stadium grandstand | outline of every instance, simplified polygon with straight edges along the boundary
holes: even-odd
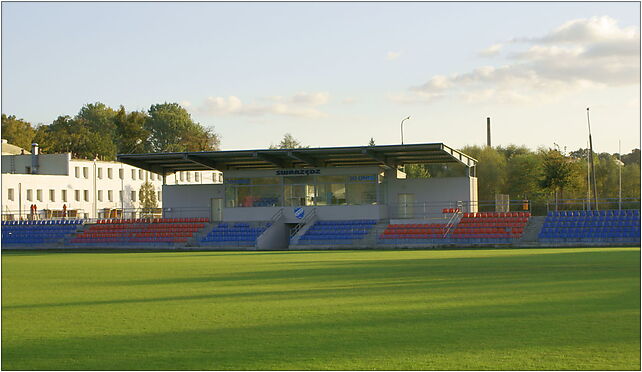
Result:
[[[120,154],[117,159],[128,166],[154,174],[161,180],[163,199],[162,214],[152,216],[140,214],[133,218],[87,218],[71,221],[61,218],[45,220],[3,221],[2,238],[4,248],[126,248],[240,250],[410,248],[485,246],[509,247],[514,246],[612,245],[640,244],[640,208],[612,210],[589,210],[584,206],[575,211],[549,211],[546,216],[532,216],[529,203],[511,204],[498,199],[491,210],[481,210],[477,196],[476,159],[441,143],[346,147],[136,154]],[[463,176],[408,179],[403,171],[405,164],[457,164],[466,170]],[[173,184],[167,179],[182,172],[214,172],[224,174],[223,183],[193,184]]]

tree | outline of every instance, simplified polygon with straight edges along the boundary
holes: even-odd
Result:
[[[145,128],[145,123],[148,118],[147,114],[144,112],[135,111],[127,113],[124,107],[121,105],[115,116],[114,120],[116,133],[117,153],[144,153],[150,151],[151,147],[148,139],[150,134]]]
[[[507,162],[507,173],[506,192],[514,199],[534,199],[541,194],[541,190],[538,181],[541,178],[542,168],[541,158],[529,151],[528,153],[522,153],[512,156]]]
[[[624,166],[622,170],[622,198],[640,198],[640,164],[631,163]]]
[[[151,213],[153,209],[158,208],[158,205],[156,195],[153,184],[148,180],[147,180],[141,185],[139,195],[140,193],[140,205],[143,210],[143,213]]]
[[[116,147],[111,136],[104,134],[99,131],[95,132],[91,130],[86,121],[73,119],[68,116],[59,116],[51,125],[39,127],[35,139],[41,143],[44,152],[58,153],[71,152],[74,157],[78,158],[93,159],[97,157],[104,159],[111,160],[115,159]]]
[[[632,163],[636,164],[640,167],[641,158],[641,154],[640,149],[635,149],[629,154],[622,155],[622,162],[627,165]]]
[[[20,147],[29,150],[35,137],[36,131],[29,122],[22,119],[18,119],[13,115],[8,116],[2,113],[1,118],[1,126],[2,138],[6,139],[9,143]]]
[[[82,107],[74,119],[88,128],[88,130],[95,133],[100,133],[104,136],[108,136],[112,138],[116,137],[116,126],[114,120],[117,113],[113,109],[100,102],[98,102],[91,104],[87,104]]]
[[[564,190],[569,188],[576,187],[581,183],[581,163],[565,156],[558,150],[554,149],[550,149],[547,151],[543,151],[541,155],[543,159],[542,164],[542,177],[540,181],[540,186],[550,192],[554,193],[556,206],[559,198],[563,198]]]
[[[148,111],[149,116],[146,121],[145,128],[149,131],[151,148],[153,151],[166,152],[199,151],[208,151],[217,150],[220,143],[218,136],[210,129],[203,128],[200,124],[193,121],[190,115],[183,107],[176,103],[153,104]]]
[[[408,179],[421,179],[430,178],[430,174],[423,164],[408,164],[404,166],[404,171]]]
[[[288,149],[301,148],[310,147],[308,146],[304,146],[298,141],[289,133],[286,133],[281,141],[278,145],[271,145],[270,144],[269,149]]]
[[[368,146],[376,146],[374,139],[371,136],[370,142],[369,140]]]
[[[478,160],[477,168],[478,188],[478,199],[481,201],[489,201],[495,199],[495,195],[504,191],[506,179],[506,159],[502,154],[492,147],[467,146],[462,149],[462,152]]]

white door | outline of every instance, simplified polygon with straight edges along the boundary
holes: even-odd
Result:
[[[398,212],[399,218],[412,218],[414,214],[414,194],[408,193],[398,193]]]
[[[212,222],[217,221],[222,221],[223,203],[223,199],[221,198],[212,198],[211,201],[211,216],[210,218]]]

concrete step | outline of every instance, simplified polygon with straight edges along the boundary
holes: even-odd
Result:
[[[545,216],[531,216],[528,222],[524,229],[524,231],[521,237],[516,243],[534,243],[538,242],[538,235],[542,228],[546,218]]]

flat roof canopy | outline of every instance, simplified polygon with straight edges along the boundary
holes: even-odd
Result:
[[[471,168],[476,165],[477,160],[466,155],[441,143],[422,144],[369,146],[316,148],[278,149],[225,151],[134,154],[120,154],[116,157],[121,162],[160,174],[167,174],[180,171],[215,170],[223,171],[232,170],[326,167],[367,166],[377,165],[392,168],[405,164],[459,163]]]

